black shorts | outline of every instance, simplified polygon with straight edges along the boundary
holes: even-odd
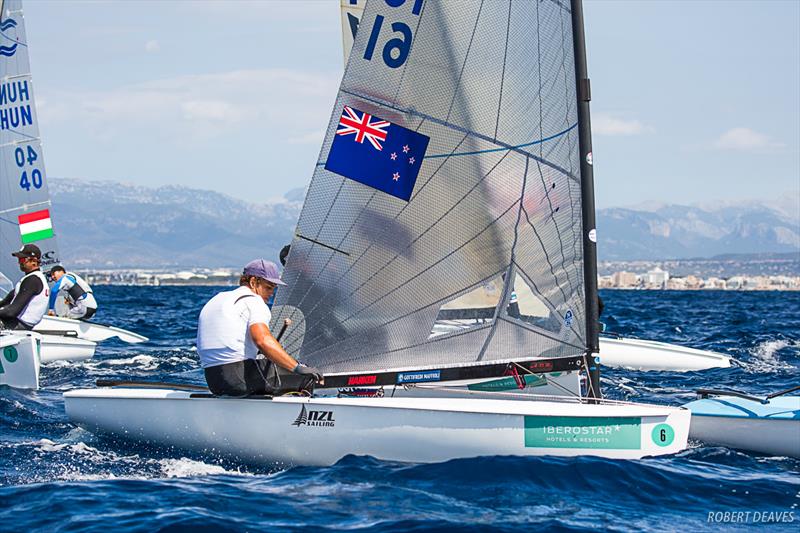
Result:
[[[83,317],[80,318],[80,320],[89,320],[96,312],[96,308],[93,308],[89,307]]]
[[[244,397],[254,395],[264,395],[273,396],[285,394],[289,392],[313,392],[314,386],[313,376],[297,375],[276,366],[267,359],[249,359],[242,361],[204,368],[205,377],[210,390],[214,395],[223,396]]]
[[[23,322],[15,318],[7,319],[0,319],[0,329],[13,330],[25,330],[29,331],[33,329],[33,326],[29,326]]]

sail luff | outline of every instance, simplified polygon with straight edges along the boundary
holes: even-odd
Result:
[[[591,96],[586,55],[582,0],[571,0],[576,80],[578,103],[580,160],[581,171],[583,230],[584,283],[586,332],[587,338],[587,366],[590,376],[590,396],[601,398],[599,365],[593,354],[599,352],[599,332],[596,231],[590,111]]]
[[[39,132],[34,85],[32,81],[26,31],[21,0],[4,0],[0,20],[0,271],[14,282],[22,276],[16,260],[10,254],[21,246],[23,240],[38,245],[42,252],[42,265],[45,269],[58,263],[58,250],[52,222],[52,214],[48,184]],[[38,221],[36,231],[31,231],[31,225],[22,223],[31,216]]]

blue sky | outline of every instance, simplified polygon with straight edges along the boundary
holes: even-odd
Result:
[[[32,67],[49,176],[116,180],[151,186],[173,184],[218,190],[246,200],[267,201],[309,181],[343,68],[338,0],[300,1],[73,1],[29,0],[24,4]],[[800,4],[796,0],[722,1],[587,1],[585,7],[588,55],[593,94],[592,111],[597,206],[633,205],[648,201],[690,203],[788,197],[800,204]]]

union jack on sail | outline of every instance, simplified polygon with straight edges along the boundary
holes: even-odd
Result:
[[[339,128],[336,134],[341,136],[355,134],[355,141],[359,143],[363,144],[364,139],[368,140],[374,148],[380,151],[383,149],[381,142],[386,140],[387,134],[387,128],[391,125],[388,121],[377,119],[373,121],[374,117],[366,112],[361,113],[348,106],[344,106],[344,110],[339,123]]]

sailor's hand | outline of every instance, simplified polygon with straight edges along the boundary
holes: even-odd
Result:
[[[53,310],[49,310],[47,314],[49,315],[47,316],[55,316],[55,312]]]
[[[306,366],[299,362],[293,371],[293,373],[300,375],[308,375],[313,376],[315,382],[320,383],[320,384],[324,383],[323,376],[321,371],[313,367]]]

